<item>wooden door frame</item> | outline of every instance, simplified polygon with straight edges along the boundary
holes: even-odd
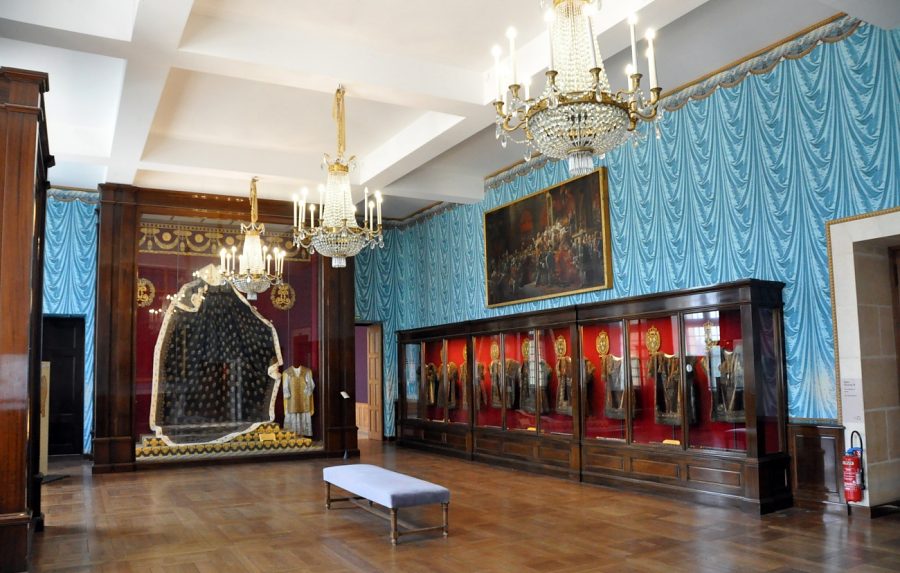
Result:
[[[366,354],[367,374],[367,385],[368,383],[368,339],[370,331],[374,327],[379,328],[379,352],[381,368],[378,374],[378,391],[377,395],[381,403],[380,407],[376,409],[381,430],[376,436],[370,425],[368,435],[368,439],[385,440],[384,415],[384,330],[382,322],[360,321],[355,323],[355,327],[366,327],[367,331],[366,335],[367,345],[365,350]],[[372,408],[373,396],[373,392],[367,392],[367,401],[371,413]]]

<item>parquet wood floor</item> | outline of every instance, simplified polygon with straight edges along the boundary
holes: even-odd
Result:
[[[389,543],[387,522],[358,509],[325,511],[321,469],[342,460],[320,460],[180,468],[93,477],[87,465],[76,463],[51,468],[51,473],[70,472],[73,477],[44,486],[46,530],[34,540],[34,571],[155,572],[324,572],[377,571],[470,573],[632,571],[671,573],[676,571],[863,572],[900,571],[900,515],[871,520],[828,515],[794,509],[759,518],[736,510],[714,508],[540,476],[362,441],[363,460],[447,486],[451,491],[450,536],[428,535],[403,537],[396,549]],[[408,511],[404,517],[419,526],[440,523],[438,506]]]

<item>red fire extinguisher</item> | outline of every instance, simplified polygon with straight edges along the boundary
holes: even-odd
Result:
[[[851,434],[851,447],[846,451],[842,461],[843,469],[843,483],[846,502],[858,502],[862,501],[862,492],[865,488],[863,479],[862,456],[863,450],[860,432],[854,431]],[[854,447],[854,437],[859,437],[859,447]]]

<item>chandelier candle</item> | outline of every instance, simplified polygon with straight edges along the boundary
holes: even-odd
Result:
[[[661,88],[656,83],[655,54],[652,48],[652,38],[649,34],[650,88],[648,93],[641,89],[641,74],[637,73],[636,15],[627,18],[632,42],[632,64],[625,90],[612,90],[593,31],[594,25],[592,18],[602,18],[607,10],[598,11],[594,0],[553,0],[553,7],[545,16],[550,42],[550,66],[546,73],[547,83],[542,93],[533,100],[529,90],[518,84],[515,63],[515,29],[506,30],[510,43],[510,60],[512,67],[512,82],[506,92],[501,92],[493,104],[496,113],[495,134],[503,147],[511,139],[549,157],[567,161],[570,177],[580,176],[593,171],[596,160],[631,138],[641,120],[648,122],[655,120]]]
[[[554,62],[553,35],[552,27],[555,19],[555,12],[551,9],[549,9],[545,12],[544,19],[547,25],[547,32],[549,44],[549,69],[551,70],[555,69]]]
[[[364,218],[364,226],[368,222],[368,187],[365,187],[364,190],[363,212]]]
[[[375,198],[377,213],[377,223],[380,228],[382,224],[382,207],[381,209],[382,202],[382,198],[380,190],[376,190],[375,194]]]
[[[633,13],[628,16],[628,22],[630,30],[631,45],[632,61],[632,65],[636,73],[637,67],[637,52],[636,41],[635,28],[638,20],[636,14]]]
[[[517,32],[514,27],[509,27],[505,33],[509,43],[510,58],[511,78],[511,84],[517,84],[516,56],[515,43]]]
[[[503,99],[502,81],[500,59],[502,55],[502,49],[497,45],[492,47],[491,53],[494,59],[494,74],[496,82],[496,88],[497,100]]]
[[[655,55],[653,43],[655,36],[655,31],[652,29],[648,29],[645,36],[648,44],[647,54],[650,84],[651,87],[657,87],[657,81]]]

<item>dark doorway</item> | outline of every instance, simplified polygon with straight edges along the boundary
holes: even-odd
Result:
[[[42,360],[50,363],[49,420],[49,432],[48,451],[49,455],[81,454],[83,441],[84,348],[84,318],[44,316],[43,323]]]

